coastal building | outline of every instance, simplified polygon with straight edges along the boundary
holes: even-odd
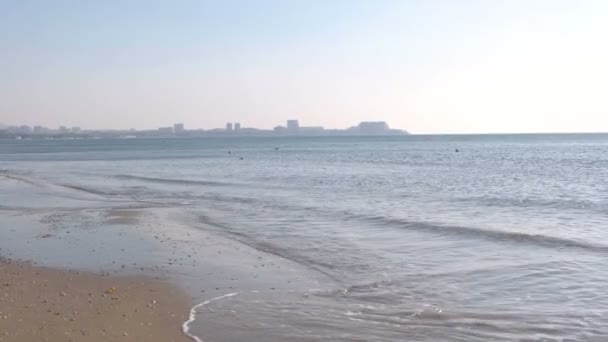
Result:
[[[184,124],[182,123],[175,123],[173,129],[174,129],[174,133],[177,134],[183,133],[185,131]]]
[[[234,131],[236,132],[240,131],[241,127],[241,124],[237,122],[238,123],[234,123]]]
[[[297,134],[299,130],[299,121],[297,120],[287,120],[287,129],[290,134]]]
[[[226,123],[225,131],[230,132],[234,131],[233,130],[233,124],[231,123]]]
[[[173,132],[173,127],[162,127],[158,128],[158,133],[163,134],[172,135],[174,131]]]

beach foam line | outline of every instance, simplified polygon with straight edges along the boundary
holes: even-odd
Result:
[[[230,293],[217,297],[207,300],[203,302],[192,307],[190,311],[189,318],[186,322],[183,323],[182,328],[183,333],[190,338],[196,342],[204,342],[200,338],[190,333],[190,325],[195,319],[196,314],[196,310],[200,307],[207,305],[215,301],[234,296],[238,295],[238,291],[234,293]]]

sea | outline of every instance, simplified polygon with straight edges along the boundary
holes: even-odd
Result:
[[[71,196],[53,195],[53,201],[38,204],[50,208],[80,196],[93,196],[107,203],[155,203],[171,210],[171,219],[190,230],[180,235],[172,253],[213,248],[196,242],[197,232],[232,247],[197,259],[198,271],[210,262],[224,274],[241,274],[198,293],[198,301],[183,329],[197,341],[608,341],[608,134],[522,134],[514,135],[419,135],[380,137],[261,137],[147,139],[24,140],[0,140],[0,176],[43,186],[48,194],[61,185]],[[0,194],[0,215],[28,208],[33,204]],[[210,281],[206,274],[184,266],[174,273],[203,288]],[[259,277],[264,280],[238,281],[239,276],[264,266],[258,259],[277,266]],[[162,221],[157,229],[172,230],[172,225]]]

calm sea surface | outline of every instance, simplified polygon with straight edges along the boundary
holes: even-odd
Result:
[[[276,341],[608,341],[608,135],[523,135],[291,138],[165,139],[0,141],[0,170],[104,196],[170,203],[183,212],[183,221],[249,247],[298,264],[327,280],[316,289],[267,293],[252,291],[212,301],[199,308],[191,331],[207,342],[245,340]]]

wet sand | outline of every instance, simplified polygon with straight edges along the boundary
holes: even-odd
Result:
[[[113,341],[182,342],[191,341],[181,331],[181,324],[187,320],[191,302],[188,297],[161,280],[147,277],[113,277],[80,272],[72,272],[33,266],[29,264],[7,260],[0,260],[0,341],[47,341],[54,342],[75,341],[90,342]]]

